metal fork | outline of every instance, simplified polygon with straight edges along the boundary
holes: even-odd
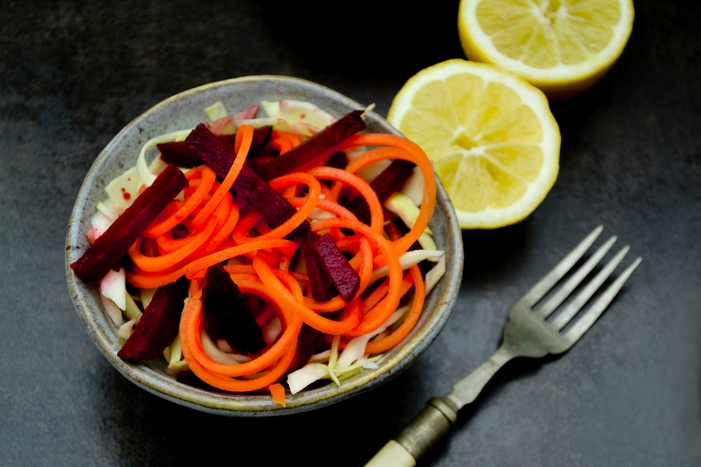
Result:
[[[387,443],[365,467],[412,467],[440,439],[451,431],[457,419],[458,410],[473,401],[491,378],[505,363],[516,357],[542,357],[548,354],[559,354],[571,348],[593,324],[607,307],[642,260],[639,256],[598,298],[594,303],[577,317],[573,319],[616,268],[629,250],[629,245],[622,248],[573,299],[550,320],[546,320],[570,295],[610,250],[617,238],[613,236],[607,241],[555,292],[542,305],[534,308],[548,293],[573,267],[589,249],[603,230],[603,226],[599,226],[592,232],[514,305],[503,330],[502,344],[490,358],[469,375],[454,385],[452,393],[446,397],[431,399],[424,410],[393,440]]]

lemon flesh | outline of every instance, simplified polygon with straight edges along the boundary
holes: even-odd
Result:
[[[468,58],[487,63],[491,63],[520,75],[542,90],[553,100],[562,100],[580,93],[598,81],[610,68],[623,51],[632,30],[634,12],[632,0],[461,0],[458,18],[458,26],[461,42]]]
[[[395,98],[387,119],[406,136],[421,146],[433,163],[434,169],[450,197],[462,228],[494,228],[515,223],[526,217],[540,204],[556,181],[559,164],[560,132],[543,93],[522,79],[493,66],[456,59],[447,61],[422,70],[408,81]]]

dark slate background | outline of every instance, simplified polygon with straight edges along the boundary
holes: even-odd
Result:
[[[98,153],[125,124],[167,96],[213,81],[251,74],[284,74],[308,79],[333,88],[385,115],[397,90],[418,70],[449,58],[464,57],[456,32],[457,0],[435,1],[417,8],[404,1],[378,0],[336,4],[319,0],[271,1],[5,1],[0,4],[0,466],[158,466],[253,460],[259,465],[362,465],[433,397],[449,393],[452,383],[479,365],[499,345],[501,329],[512,303],[590,230],[600,223],[645,260],[602,318],[572,350],[560,357],[511,362],[471,406],[462,411],[457,430],[422,463],[427,466],[497,465],[502,466],[701,466],[701,281],[701,34],[701,9],[696,1],[637,1],[633,34],[620,60],[605,79],[580,97],[551,106],[562,131],[561,171],[556,185],[540,207],[521,224],[497,230],[464,232],[465,272],[459,301],[445,330],[413,367],[380,388],[319,411],[272,419],[221,418],[181,407],[143,391],[118,374],[92,344],[72,307],[64,276],[64,241],[70,211],[82,180]]]

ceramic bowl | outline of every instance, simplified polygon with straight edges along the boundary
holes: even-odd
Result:
[[[206,118],[202,110],[219,100],[229,109],[242,109],[265,100],[293,99],[311,102],[338,118],[353,110],[365,107],[330,89],[305,80],[281,76],[249,76],[208,84],[176,95],[160,103],[137,118],[120,131],[99,155],[87,174],[78,195],[70,220],[66,243],[66,271],[69,290],[76,309],[90,337],[102,353],[117,370],[138,386],[160,397],[204,412],[232,416],[272,416],[302,412],[327,406],[376,387],[405,370],[428,348],[446,324],[458,294],[463,268],[463,247],[455,213],[442,186],[438,184],[437,206],[431,224],[438,247],[444,250],[447,263],[446,274],[427,298],[422,316],[411,334],[399,345],[385,354],[377,369],[367,370],[342,382],[339,387],[334,382],[287,397],[287,407],[274,403],[269,395],[232,394],[201,389],[180,383],[166,373],[165,361],[157,360],[138,363],[122,360],[116,355],[120,348],[116,327],[104,310],[96,286],[77,279],[68,265],[80,257],[88,246],[86,234],[97,203],[105,197],[104,188],[109,181],[136,163],[141,146],[151,138],[171,131],[192,128]],[[368,132],[400,133],[373,111],[365,115]]]

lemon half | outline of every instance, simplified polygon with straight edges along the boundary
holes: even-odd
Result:
[[[632,31],[634,12],[632,0],[461,0],[458,17],[458,28],[461,42],[468,59],[493,64],[518,74],[545,92],[551,100],[562,100],[580,93],[598,81],[611,67],[622,52]]]
[[[451,199],[462,228],[495,228],[515,223],[525,218],[541,203],[555,182],[559,168],[560,132],[543,93],[521,78],[491,65],[454,59],[426,68],[410,78],[395,97],[388,114],[388,121],[426,152]]]

